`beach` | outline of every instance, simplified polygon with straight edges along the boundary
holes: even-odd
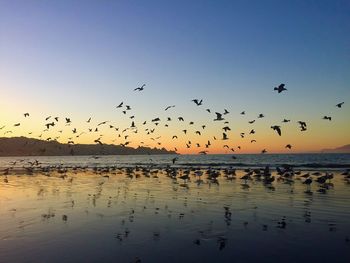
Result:
[[[0,262],[214,262],[279,262],[283,256],[283,262],[308,262],[323,261],[350,262],[350,205],[348,201],[350,192],[350,180],[346,169],[320,169],[304,170],[298,169],[279,175],[275,169],[270,169],[270,175],[264,174],[265,169],[235,169],[228,167],[210,167],[202,168],[193,166],[176,168],[102,166],[93,168],[79,167],[52,167],[44,169],[40,168],[30,174],[16,170],[0,177]],[[332,175],[323,183],[316,183],[316,179],[326,175]],[[307,172],[312,180],[310,185],[304,184]]]

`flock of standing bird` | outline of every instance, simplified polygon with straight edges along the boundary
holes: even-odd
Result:
[[[74,126],[70,117],[65,117],[63,120],[65,126],[69,126],[66,143],[72,145],[77,143],[76,140],[89,133],[93,133],[97,137],[92,141],[97,144],[103,145],[103,135],[100,129],[105,126],[115,132],[113,141],[113,144],[118,144],[122,146],[130,146],[132,136],[143,130],[148,137],[142,137],[150,141],[141,141],[138,147],[145,146],[151,146],[147,143],[156,143],[156,147],[160,147],[164,138],[161,134],[158,134],[157,128],[161,125],[168,128],[173,118],[167,117],[165,121],[158,117],[153,118],[149,121],[145,120],[137,122],[131,106],[121,102],[116,106],[117,110],[122,110],[122,114],[130,119],[130,126],[123,129],[112,124],[112,121],[104,121],[96,123],[96,126],[80,131]],[[229,142],[231,129],[229,121],[225,120],[226,115],[231,113],[226,109],[221,112],[214,111],[215,117],[212,121],[222,123],[220,132],[205,139],[206,143],[204,145],[198,142],[192,142],[191,134],[195,136],[204,136],[206,128],[208,124],[202,124],[196,129],[190,129],[190,126],[195,127],[195,121],[190,121],[187,126],[182,129],[182,133],[172,135],[171,138],[175,145],[174,149],[167,149],[178,152],[178,147],[184,147],[185,149],[194,148],[199,150],[192,150],[192,152],[197,152],[200,154],[207,154],[214,141],[224,141],[223,148],[227,151],[234,152],[243,149],[240,145],[231,146]],[[45,133],[54,130],[56,125],[61,121],[61,117],[53,116],[47,116],[44,121],[42,133],[36,136],[40,140],[53,141],[62,140],[64,129],[56,130],[58,136],[47,136],[45,139]],[[239,135],[242,139],[249,136],[251,144],[258,142],[254,136],[256,132],[255,127],[248,130],[240,132]],[[8,136],[14,132],[14,129],[20,129],[21,122],[16,122],[10,130],[6,125],[1,126],[0,130],[4,130],[3,134]],[[307,131],[308,126],[307,121],[298,120],[296,122],[299,126],[301,132]],[[282,125],[275,124],[270,127],[278,136],[282,136]],[[283,83],[274,88],[277,94],[288,91]],[[205,105],[202,99],[192,99],[192,102],[198,107]],[[146,83],[136,88],[135,87],[134,92],[145,92]],[[176,141],[181,135],[185,137],[185,145],[179,145]],[[163,110],[169,111],[177,105],[169,105]],[[332,121],[332,116],[323,116],[323,120]],[[184,117],[179,116],[176,121],[185,123]],[[340,102],[334,106],[342,109],[344,102]],[[92,126],[92,116],[86,120],[86,123]],[[264,113],[259,113],[256,119],[260,119],[265,117]],[[290,118],[280,121],[284,124],[291,122]],[[23,114],[24,118],[29,118],[31,113],[27,112]],[[292,149],[292,145],[289,143],[285,145],[285,149]],[[252,125],[257,121],[254,119],[247,122]],[[210,115],[213,111],[210,108],[205,109]],[[241,111],[239,115],[245,115],[247,111]],[[268,149],[264,148],[260,153],[266,153]],[[36,137],[32,132],[27,133],[32,137]]]

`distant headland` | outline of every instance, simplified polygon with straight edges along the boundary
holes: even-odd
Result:
[[[320,152],[327,153],[350,153],[350,144],[349,144],[347,145],[346,145],[339,147],[331,149],[324,149]]]
[[[121,145],[99,144],[63,144],[56,141],[47,141],[24,137],[11,137],[13,138],[2,137],[0,140],[0,156],[55,156],[78,155],[131,155],[154,154],[176,154],[176,151],[169,151],[164,148],[158,149],[159,148],[140,147],[136,148],[120,146]]]

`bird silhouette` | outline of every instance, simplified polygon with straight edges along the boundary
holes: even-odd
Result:
[[[285,84],[281,83],[283,84],[281,84],[277,87],[276,87],[273,89],[279,92],[277,93],[282,93],[280,92],[287,90],[285,87]]]
[[[281,130],[280,126],[274,125],[270,127],[277,132],[280,137],[281,135]]]
[[[203,100],[201,99],[202,100],[195,99],[191,100],[198,106],[202,105]]]
[[[326,120],[332,121],[330,120],[333,119],[329,116],[324,116],[323,119]]]
[[[143,85],[134,89],[134,91],[140,91],[144,90],[144,88],[146,85],[147,84],[143,84]]]
[[[288,144],[284,147],[290,149],[292,148],[291,144]]]
[[[29,117],[29,113],[24,113],[24,117]]]
[[[100,126],[105,124],[109,121],[105,121],[98,123],[97,126]]]
[[[345,102],[341,102],[341,103],[336,104],[336,107],[341,108],[344,103]]]
[[[221,113],[215,112],[216,116],[217,117],[213,120],[216,121],[220,121],[225,119],[223,118]]]
[[[165,112],[166,111],[171,108],[175,107],[175,105],[170,105],[172,106],[168,106],[165,108]]]

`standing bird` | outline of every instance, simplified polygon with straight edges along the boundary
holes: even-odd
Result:
[[[277,87],[274,87],[274,90],[278,91],[278,93],[282,93],[280,92],[287,90],[285,87],[285,84],[281,83],[283,84],[281,84]]]

